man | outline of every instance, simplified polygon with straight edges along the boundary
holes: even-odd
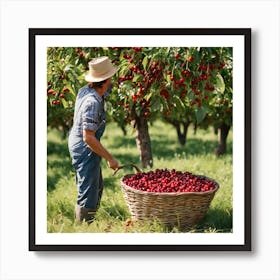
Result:
[[[93,220],[96,212],[99,206],[103,190],[103,181],[100,163],[102,158],[106,159],[109,167],[115,170],[119,166],[118,162],[102,144],[100,141],[105,129],[105,120],[104,99],[111,89],[111,78],[118,70],[110,61],[106,56],[92,59],[89,63],[89,70],[84,79],[89,83],[80,89],[76,99],[73,126],[70,131],[68,142],[69,150],[76,173],[76,182],[78,190],[77,202],[75,208],[75,215],[76,221],[81,222],[84,220],[90,224]]]

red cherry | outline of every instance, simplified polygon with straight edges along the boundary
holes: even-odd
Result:
[[[55,93],[53,89],[49,89],[51,90],[48,90],[47,94],[50,95],[54,95]]]
[[[132,95],[132,100],[134,103],[137,102],[137,97],[134,93],[134,95]]]
[[[160,92],[160,96],[165,97],[163,98],[168,99],[169,98],[169,94],[168,90],[164,89],[163,88]]]
[[[59,100],[53,100],[52,103],[54,105],[60,105],[61,103],[61,101]]]
[[[187,60],[190,62],[194,61],[194,57],[193,56],[189,56]]]
[[[127,219],[125,223],[125,226],[132,226],[133,224],[133,222],[131,220]]]
[[[168,170],[166,169],[162,170],[158,169],[153,171],[139,173],[135,174],[128,178],[124,180],[124,183],[136,189],[149,192],[201,192],[213,190],[216,188],[213,182],[196,176],[188,172],[182,172],[174,170]]]

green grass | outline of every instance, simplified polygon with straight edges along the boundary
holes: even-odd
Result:
[[[102,160],[102,166],[104,181],[104,191],[100,207],[97,213],[95,222],[89,225],[76,223],[74,217],[74,208],[77,192],[75,181],[75,176],[68,150],[67,139],[62,139],[58,131],[48,130],[48,166],[47,178],[48,182],[47,205],[47,224],[48,232],[139,232],[181,232],[178,228],[167,228],[155,219],[133,223],[133,226],[125,227],[125,221],[130,218],[130,213],[122,194],[119,181],[126,174],[135,171],[131,169],[122,169],[113,177],[113,171],[107,167],[106,162]],[[214,179],[219,183],[220,187],[216,194],[204,219],[199,225],[187,231],[194,232],[232,232],[232,130],[228,138],[228,151],[224,156],[216,157],[214,152],[217,144],[217,138],[212,129],[206,130],[199,129],[196,134],[190,129],[186,145],[182,147],[178,142],[175,129],[171,126],[158,121],[150,127],[154,164],[153,169],[160,168],[177,169],[207,176]],[[135,137],[133,131],[129,131],[126,137],[115,123],[109,123],[102,139],[103,145],[117,158],[120,164],[133,163],[141,167],[138,151],[135,142]]]

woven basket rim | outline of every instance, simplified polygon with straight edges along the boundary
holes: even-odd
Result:
[[[213,179],[203,175],[195,175],[194,173],[195,176],[206,179],[213,182],[215,186],[215,188],[216,189],[203,192],[151,192],[140,190],[138,190],[134,188],[129,186],[123,182],[124,179],[133,175],[136,175],[134,174],[127,174],[121,178],[121,186],[125,189],[130,190],[136,193],[141,194],[145,194],[152,195],[157,196],[155,195],[173,196],[190,195],[194,195],[199,196],[208,195],[212,193],[215,193],[219,188],[220,187],[218,183]]]

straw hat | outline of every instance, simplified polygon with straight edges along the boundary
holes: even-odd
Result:
[[[118,68],[113,65],[110,61],[108,57],[104,56],[103,56],[92,59],[89,63],[89,72],[86,74],[85,79],[88,82],[99,82],[107,79],[113,76],[118,70]]]

